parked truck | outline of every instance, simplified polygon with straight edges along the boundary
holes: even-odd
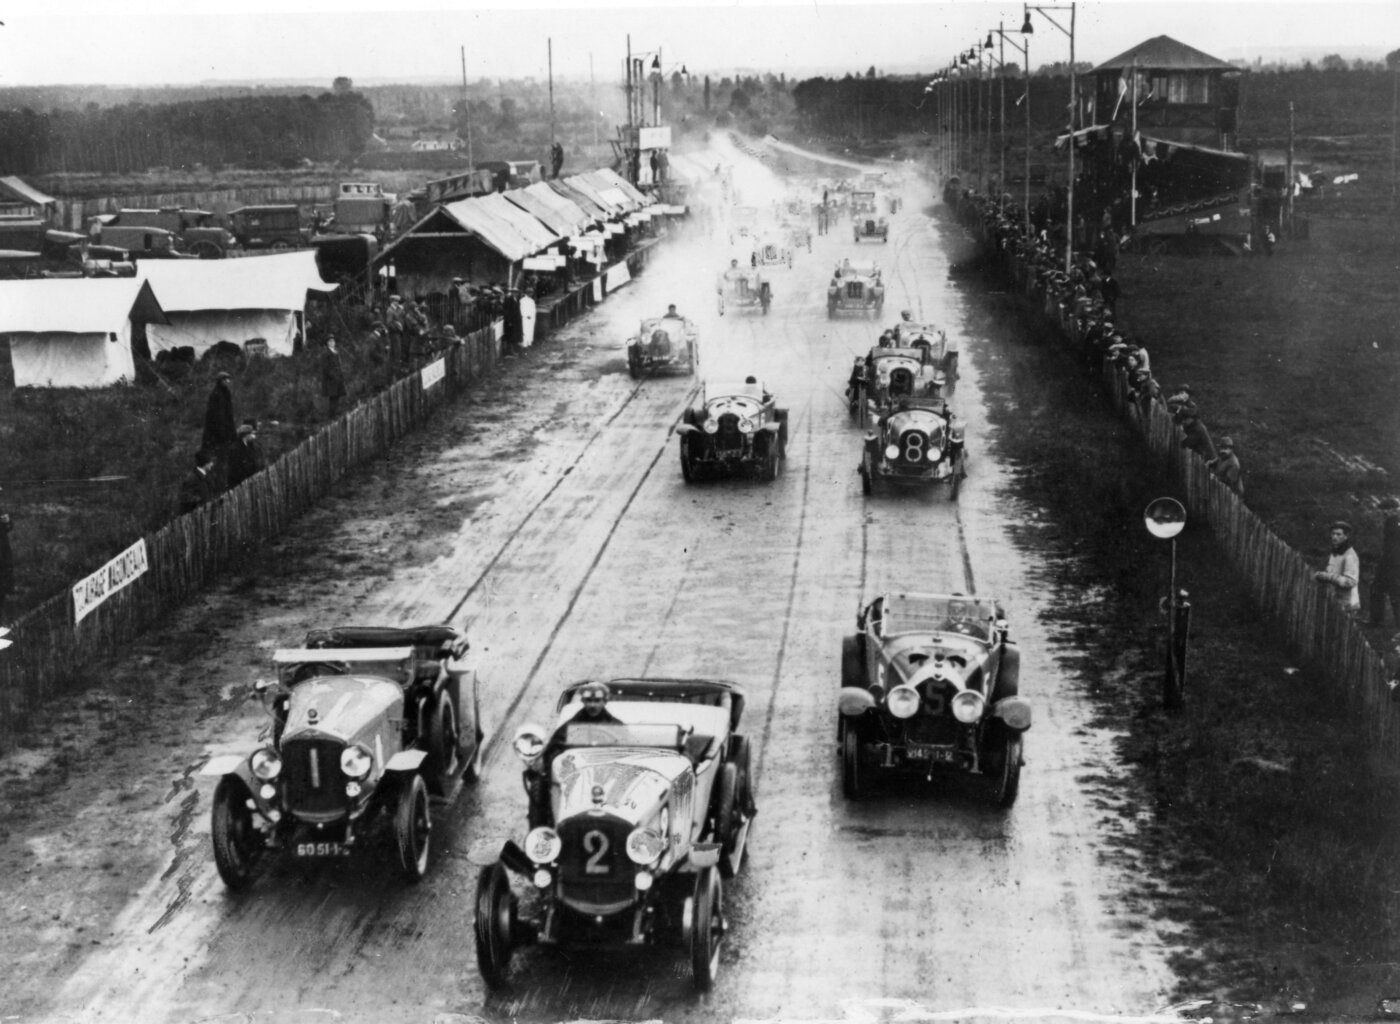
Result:
[[[334,203],[334,219],[328,229],[337,234],[370,234],[382,243],[390,236],[393,197],[387,196],[378,182],[341,182]]]
[[[299,207],[294,204],[243,206],[228,214],[230,228],[238,246],[244,249],[269,249],[278,251],[299,248],[308,244],[309,233],[303,228]]]
[[[117,229],[157,229],[171,234],[175,250],[205,259],[223,258],[236,243],[233,235],[217,222],[215,214],[205,210],[176,207],[122,209],[115,215],[94,218],[98,228],[94,240],[104,244],[128,247],[125,241],[113,240],[118,236],[128,240],[138,236],[125,230],[112,234]]]

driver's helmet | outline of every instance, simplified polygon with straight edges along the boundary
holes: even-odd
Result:
[[[604,709],[608,700],[609,692],[607,684],[594,682],[587,684],[580,689],[578,695],[585,711],[590,711],[596,714]]]

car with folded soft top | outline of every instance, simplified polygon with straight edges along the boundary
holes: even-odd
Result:
[[[405,881],[418,882],[428,870],[433,804],[455,799],[463,781],[476,778],[484,735],[479,709],[477,672],[468,657],[468,638],[451,625],[432,624],[413,627],[346,626],[309,631],[301,647],[277,649],[272,657],[278,676],[253,684],[270,720],[252,753],[210,758],[202,773],[219,779],[212,801],[212,839],[215,864],[224,883],[234,892],[247,889],[270,859],[279,855],[310,862],[342,859],[374,846],[375,833],[388,830],[397,872]]]
[[[1020,651],[1008,637],[1009,627],[1000,602],[989,597],[950,593],[888,591],[862,604],[856,615],[856,632],[843,638],[837,732],[843,793],[852,800],[868,795],[877,776],[933,779],[941,775],[962,775],[984,780],[996,805],[1009,808],[1018,797],[1025,734],[1031,725],[1032,707],[1019,693]]]
[[[695,325],[688,319],[669,312],[666,316],[643,319],[638,331],[628,342],[628,372],[634,379],[661,372],[675,372],[694,374],[698,360],[698,332]]]
[[[744,705],[743,689],[728,681],[711,679],[619,678],[571,683],[560,696],[553,730],[527,724],[517,732],[514,748],[525,764],[524,780],[530,806],[529,831],[521,844],[508,839],[478,874],[474,924],[478,965],[486,983],[495,989],[508,983],[514,950],[531,944],[564,947],[686,947],[696,987],[707,990],[715,979],[725,932],[724,883],[741,869],[755,809],[748,740],[739,731]]]
[[[768,481],[775,479],[786,452],[789,410],[777,407],[774,397],[760,381],[749,378],[742,382],[730,380],[705,381],[694,403],[685,410],[677,428],[682,476],[690,484],[706,475],[747,473]]]

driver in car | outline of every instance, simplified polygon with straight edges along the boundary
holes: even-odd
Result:
[[[523,774],[529,804],[528,819],[530,829],[552,824],[552,812],[549,800],[549,781],[552,762],[561,747],[568,725],[574,722],[585,722],[622,724],[607,708],[609,690],[605,683],[589,683],[581,687],[577,695],[581,705],[571,717],[557,726],[536,760],[526,768]]]

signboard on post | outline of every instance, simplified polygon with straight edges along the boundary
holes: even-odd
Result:
[[[98,570],[72,587],[75,625],[114,594],[128,586],[148,570],[146,543],[141,539]]]
[[[441,358],[424,366],[420,372],[421,388],[425,391],[445,378],[445,359]]]
[[[659,149],[669,149],[671,145],[671,126],[666,126],[639,127],[639,148],[644,151]]]

